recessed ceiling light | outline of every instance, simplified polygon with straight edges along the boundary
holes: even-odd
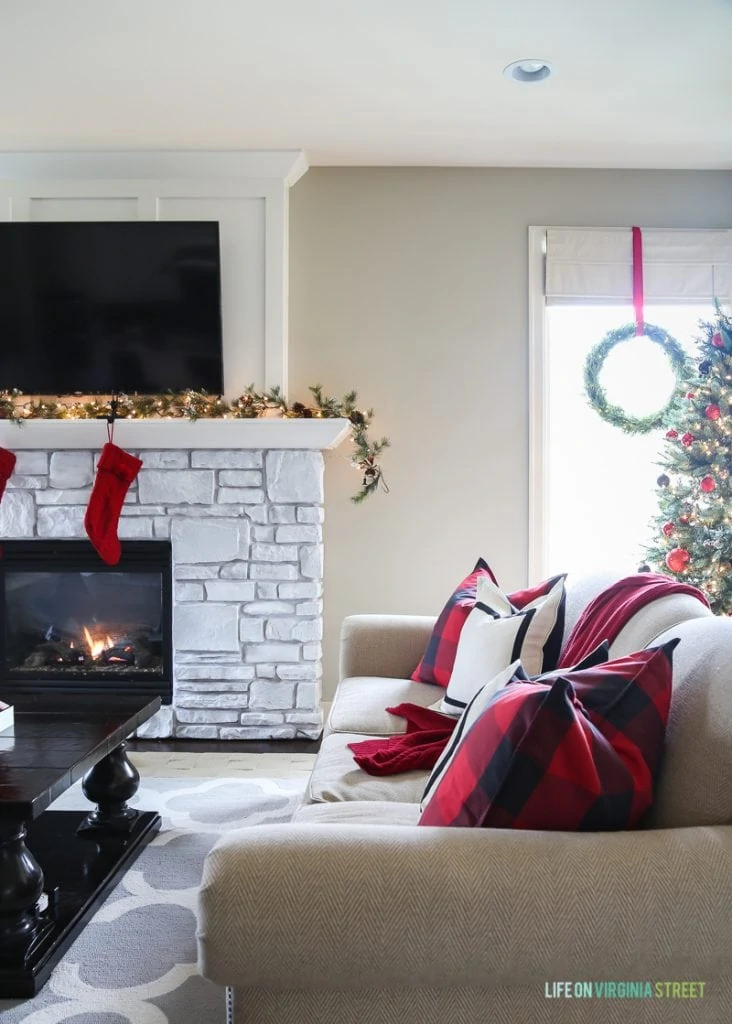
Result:
[[[544,80],[550,76],[553,72],[552,66],[545,60],[533,58],[520,60],[511,63],[504,68],[503,73],[505,76],[519,82],[536,82]]]

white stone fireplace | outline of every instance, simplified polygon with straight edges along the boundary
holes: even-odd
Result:
[[[144,728],[147,735],[216,739],[312,737],[320,732],[323,547],[323,450],[336,446],[349,433],[347,420],[126,420],[118,422],[115,442],[145,463],[125,502],[120,525],[120,539],[171,539],[174,577],[173,606],[174,702]],[[0,153],[0,219],[15,221],[84,220],[217,220],[220,229],[224,383],[226,397],[235,398],[252,382],[260,389],[278,387],[287,395],[288,191],[308,167],[302,152],[131,152]],[[0,505],[0,539],[84,539],[83,517],[92,486],[96,455],[106,439],[104,422],[37,419],[18,427],[0,420],[0,444],[18,455],[18,464]],[[313,367],[313,380],[319,379],[323,368]]]
[[[173,702],[144,728],[145,736],[211,739],[315,738],[320,732],[323,547],[323,449],[335,447],[348,432],[347,420],[267,420],[184,421],[120,421],[115,442],[143,459],[143,466],[125,501],[119,527],[120,539],[171,539],[173,563]],[[38,421],[18,427],[0,423],[0,444],[16,452],[18,461],[0,505],[0,539],[84,539],[83,515],[91,492],[96,458],[104,431],[103,422]]]

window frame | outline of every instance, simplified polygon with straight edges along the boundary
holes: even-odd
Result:
[[[528,567],[529,579],[543,579],[547,546],[546,472],[548,421],[548,380],[545,372],[546,348],[545,253],[547,226],[528,226],[528,321],[529,361],[529,428],[528,495],[529,499],[528,518]]]
[[[546,277],[547,232],[552,228],[567,230],[583,230],[563,225],[531,225],[528,229],[528,332],[529,354],[528,364],[529,406],[528,426],[529,432],[528,473],[528,535],[527,539],[529,579],[543,578],[546,573],[548,540],[547,519],[547,472],[549,419],[548,414],[549,389],[546,362],[547,358]],[[728,227],[708,230],[732,232]],[[672,233],[677,229],[666,229]]]

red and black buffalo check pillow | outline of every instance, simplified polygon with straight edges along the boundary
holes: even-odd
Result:
[[[457,587],[447,602],[437,619],[425,653],[411,676],[411,680],[448,687],[462,629],[476,602],[476,595],[479,579],[486,577],[498,587],[495,576],[486,562],[481,557],[473,570]],[[508,595],[508,602],[519,612],[539,598],[548,594],[560,577],[556,576],[535,586]],[[556,666],[560,655],[564,626],[564,600],[544,650],[544,667],[548,669]]]
[[[505,684],[485,700],[480,690],[465,712],[425,789],[419,825],[565,830],[612,830],[633,828],[652,803],[670,705],[672,678],[672,655],[677,639],[663,645],[594,666],[552,672],[528,681],[517,663],[501,674]]]

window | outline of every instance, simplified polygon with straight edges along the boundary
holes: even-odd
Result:
[[[661,449],[662,431],[633,436],[604,421],[587,402],[583,382],[583,367],[588,353],[610,329],[634,320],[633,307],[613,306],[554,305],[547,308],[546,511],[547,520],[545,566],[548,573],[564,571],[575,573],[614,566],[622,573],[634,573],[642,561],[642,545],[649,539],[648,524],[656,509],[656,479],[661,471],[655,464]],[[675,382],[664,352],[647,339],[637,338],[615,347],[605,362],[602,381],[610,399],[632,415],[644,415],[664,406]],[[662,327],[693,354],[697,321],[712,314],[713,306],[646,306],[646,320]]]
[[[649,522],[656,509],[656,483],[663,431],[632,437],[606,422],[589,406],[584,392],[583,369],[587,354],[609,330],[635,319],[631,301],[631,229],[530,229],[531,391],[530,568],[531,577],[561,571],[580,573],[610,566],[631,574],[641,565],[643,545],[650,539]],[[724,302],[732,292],[732,231],[659,231],[644,233],[645,319],[669,332],[693,355],[699,320],[712,316],[714,295]],[[613,349],[605,363],[602,380],[610,399],[633,415],[644,415],[664,405],[674,383],[665,353],[647,339],[634,339]]]

